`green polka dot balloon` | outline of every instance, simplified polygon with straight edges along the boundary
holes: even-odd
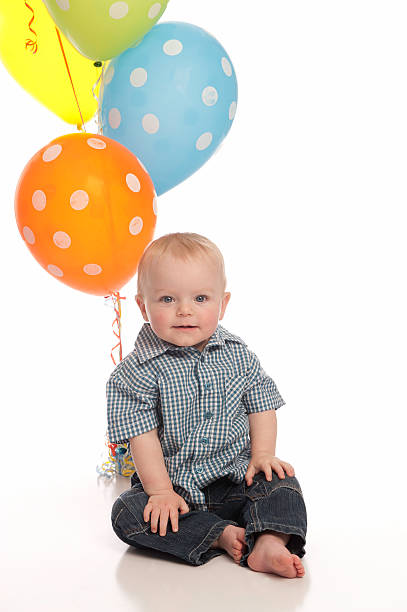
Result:
[[[167,6],[168,0],[128,0],[124,1],[108,0],[43,0],[55,23],[81,54],[93,60],[98,61],[110,59],[120,54],[128,48],[137,44],[161,17]]]

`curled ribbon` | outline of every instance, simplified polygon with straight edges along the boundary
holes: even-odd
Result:
[[[106,433],[105,440],[105,444],[108,450],[108,458],[95,468],[100,476],[111,478],[116,474],[127,477],[130,477],[135,471],[135,467],[132,458],[130,448],[128,443],[122,443],[118,444],[110,442]],[[111,350],[111,357],[115,366],[117,366],[113,353],[117,349],[119,349],[119,359],[122,360],[121,323],[121,300],[126,299],[124,296],[120,296],[120,292],[113,292],[105,297],[105,305],[114,307],[115,317],[112,324],[114,334],[119,341]]]
[[[30,50],[35,55],[38,49],[37,38],[37,33],[33,30],[31,26],[34,21],[35,16],[34,11],[30,5],[25,0],[25,4],[28,9],[32,12],[32,17],[28,25],[30,31],[34,34],[35,38],[35,40],[34,40],[27,38],[25,44],[25,48]]]
[[[126,299],[125,297],[121,296],[119,292],[114,292],[109,296],[105,296],[105,300],[111,298],[113,303],[113,307],[115,312],[115,318],[112,323],[113,331],[114,335],[118,338],[119,342],[112,348],[111,353],[111,357],[113,362],[115,366],[117,365],[113,355],[113,351],[115,351],[118,347],[119,351],[119,361],[123,360],[122,359],[122,353],[121,330],[121,305],[120,300]]]

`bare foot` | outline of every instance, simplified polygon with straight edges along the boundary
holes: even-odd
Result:
[[[222,533],[216,541],[212,544],[211,548],[220,548],[225,550],[233,559],[238,564],[242,558],[243,550],[247,545],[244,537],[246,529],[232,525],[227,525]]]
[[[254,547],[247,559],[248,565],[252,570],[261,572],[272,573],[288,578],[303,577],[306,572],[299,557],[288,550],[285,545],[288,541],[290,536],[285,534],[270,531],[260,534],[256,539]]]

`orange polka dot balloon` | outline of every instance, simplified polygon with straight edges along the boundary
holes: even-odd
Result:
[[[135,156],[122,145],[108,137],[83,133],[65,135],[56,139],[40,150],[27,164],[21,176],[16,190],[15,205],[17,224],[21,235],[32,254],[44,269],[55,278],[78,290],[97,295],[106,295],[117,291],[134,276],[142,253],[153,237],[157,212],[157,199],[153,184],[145,169]]]

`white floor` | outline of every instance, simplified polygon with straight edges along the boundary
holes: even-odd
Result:
[[[357,510],[355,525],[336,527],[341,515],[349,518],[345,506],[338,509],[327,488],[326,507],[321,506],[321,496],[307,506],[309,525],[306,554],[303,560],[307,575],[301,579],[287,579],[255,572],[237,565],[227,556],[218,557],[201,567],[191,567],[159,553],[135,551],[117,539],[111,528],[109,517],[112,503],[116,496],[128,486],[128,480],[120,477],[114,482],[91,475],[75,480],[29,478],[28,472],[22,485],[21,479],[14,479],[1,509],[6,510],[3,521],[0,608],[6,612],[33,610],[67,612],[95,609],[99,611],[167,611],[241,610],[316,611],[368,611],[405,612],[407,605],[405,578],[405,553],[406,533],[397,528],[396,500],[381,524],[372,525],[378,517],[374,497],[369,499],[372,511],[365,509],[366,522],[359,523]],[[323,521],[324,510],[331,512],[329,520]],[[401,525],[404,510],[398,516]]]

